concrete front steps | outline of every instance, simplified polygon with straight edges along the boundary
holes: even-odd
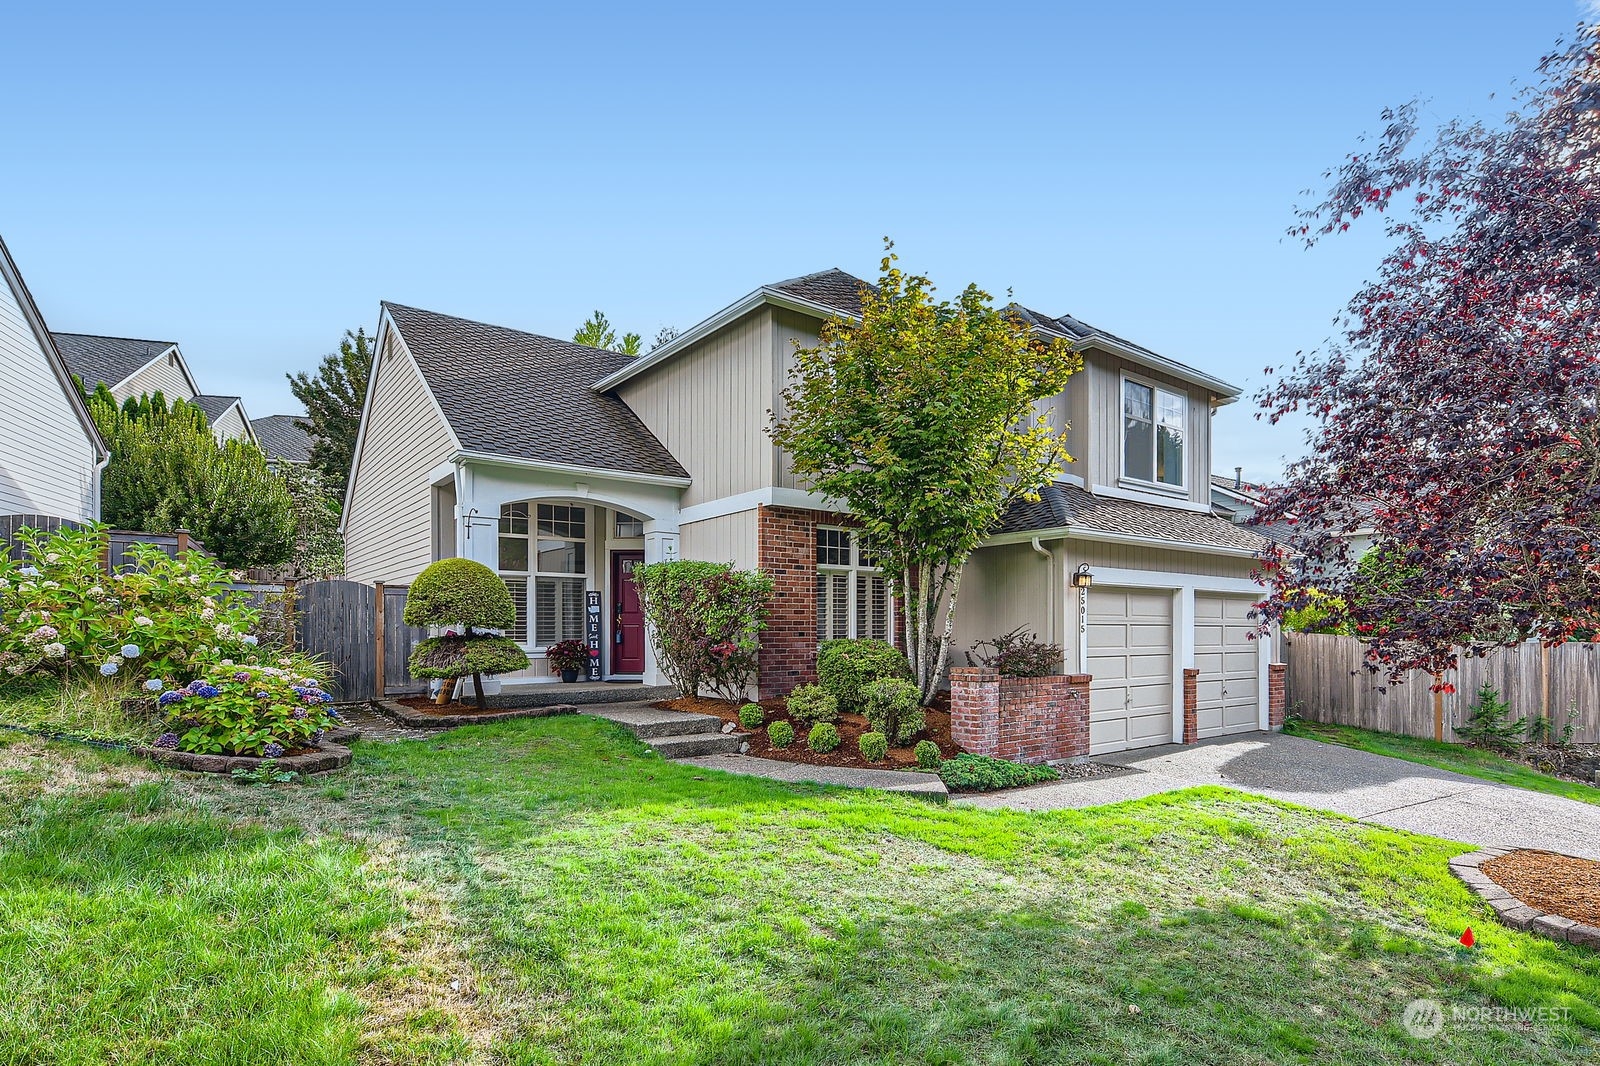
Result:
[[[719,754],[739,754],[746,741],[746,735],[737,731],[723,733],[724,720],[711,715],[664,710],[641,704],[587,706],[582,712],[623,726],[667,759],[678,759]]]

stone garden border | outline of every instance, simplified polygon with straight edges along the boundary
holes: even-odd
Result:
[[[352,753],[348,747],[324,739],[316,751],[274,759],[220,754],[200,754],[143,746],[131,748],[134,753],[171,768],[207,773],[230,774],[235,770],[256,770],[266,763],[271,763],[274,769],[308,775],[327,772],[348,766],[352,760]]]
[[[503,721],[521,718],[532,718],[576,714],[578,708],[572,704],[557,704],[461,714],[442,715],[423,713],[392,700],[375,700],[371,704],[386,717],[411,728],[443,730],[468,725]]]
[[[1474,893],[1493,907],[1498,921],[1512,928],[1533,933],[1553,940],[1600,949],[1600,927],[1577,922],[1526,904],[1490,878],[1480,867],[1486,862],[1520,849],[1494,846],[1486,846],[1475,852],[1449,859],[1449,870]]]

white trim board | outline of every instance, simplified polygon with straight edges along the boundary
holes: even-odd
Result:
[[[800,489],[768,487],[721,498],[682,508],[679,513],[680,526],[755,509],[760,506],[773,506],[826,511],[838,513],[848,513],[847,509],[819,494]]]

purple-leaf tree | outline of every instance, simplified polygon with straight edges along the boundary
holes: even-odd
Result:
[[[1600,420],[1600,45],[1593,32],[1581,28],[1575,41],[1541,60],[1541,78],[1500,123],[1452,121],[1423,136],[1416,103],[1385,113],[1386,128],[1376,144],[1330,171],[1327,199],[1302,213],[1290,233],[1312,245],[1372,215],[1381,216],[1392,245],[1375,278],[1351,299],[1341,341],[1301,359],[1258,396],[1263,416],[1274,422],[1294,411],[1310,417],[1309,457],[1296,463],[1256,520],[1288,527],[1287,543],[1264,558],[1272,590],[1264,611],[1270,619],[1307,604],[1312,587],[1337,598],[1340,617],[1369,645],[1368,666],[1397,679],[1412,668],[1439,674],[1455,665],[1458,646],[1472,653],[1534,637],[1553,643],[1600,633]],[[1359,569],[1348,545],[1351,535],[1370,528],[1376,555]]]

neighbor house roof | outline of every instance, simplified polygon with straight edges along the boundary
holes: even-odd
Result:
[[[862,289],[876,289],[871,283],[837,268],[832,268],[765,285],[649,353],[595,383],[597,389],[609,389],[673,355],[765,302],[818,314],[839,314],[849,317],[860,317]],[[1068,315],[1049,316],[1014,303],[1009,307],[1037,329],[1068,340],[1078,347],[1096,347],[1116,352],[1179,378],[1204,386],[1224,404],[1238,397],[1240,390],[1224,381]]]
[[[593,384],[632,362],[632,357],[531,333],[386,302],[382,305],[400,334],[463,449],[522,460],[673,478],[688,478],[686,470],[619,397],[592,389]]]
[[[1042,488],[1038,501],[1018,500],[1004,514],[999,534],[1029,533],[1047,530],[1068,530],[1085,533],[1118,535],[1171,544],[1175,548],[1186,546],[1236,552],[1256,552],[1265,545],[1260,535],[1213,515],[1159,504],[1097,496],[1082,488],[1057,483]]]
[[[176,342],[55,332],[51,335],[71,371],[92,391],[96,384],[117,385],[154,360],[176,346]]]
[[[300,426],[301,416],[281,414],[252,419],[250,423],[261,448],[268,458],[293,463],[306,463],[310,462],[311,442],[310,434]]]
[[[232,407],[243,403],[241,397],[202,394],[194,397],[189,401],[200,408],[207,416],[208,421],[214,423]]]

